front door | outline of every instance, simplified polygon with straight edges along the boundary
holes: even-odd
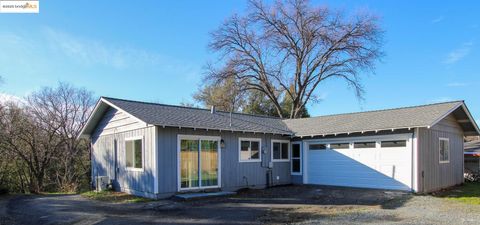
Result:
[[[183,190],[220,187],[220,180],[219,172],[220,150],[220,137],[193,136],[179,135],[179,176],[179,190]]]

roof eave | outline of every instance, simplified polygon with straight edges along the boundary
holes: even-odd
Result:
[[[463,100],[457,104],[457,105],[453,107],[443,115],[437,119],[431,124],[427,127],[432,127],[438,123],[452,113],[457,109],[460,107],[462,107],[462,108],[475,129],[476,133],[469,132],[465,132],[464,134],[468,134],[473,136],[480,135],[480,130],[473,117],[467,107]]]
[[[102,102],[102,96],[97,102],[94,108],[90,114],[86,122],[77,136],[76,139],[85,138],[89,138],[90,136],[89,134],[85,134],[85,131],[88,126],[91,122],[92,119],[94,115],[98,110],[99,107]]]
[[[335,136],[338,135],[346,134],[348,135],[356,133],[362,133],[373,132],[377,133],[382,131],[386,131],[405,130],[405,129],[410,130],[417,128],[424,128],[428,127],[427,125],[423,125],[421,126],[416,126],[400,127],[386,128],[367,130],[346,131],[334,132],[317,133],[309,134],[295,134],[296,137],[301,137],[299,138],[308,137],[322,136],[335,135]]]
[[[146,122],[136,117],[124,110],[109,101],[103,97],[100,97],[100,98],[89,116],[86,123],[85,124],[77,137],[77,139],[84,138],[88,138],[92,135],[90,133],[86,133],[86,129],[90,126],[94,117],[98,112],[99,108],[101,104],[105,104],[120,111],[137,120],[142,123],[146,126],[148,125]]]
[[[232,132],[252,133],[265,134],[283,135],[294,136],[294,134],[293,133],[285,132],[273,132],[248,130],[231,129],[225,128],[226,129],[216,128],[211,128],[201,127],[195,126],[197,127],[187,126],[172,125],[160,124],[154,124],[155,126],[159,126],[165,128],[165,127],[176,128],[181,128],[194,129],[207,130],[213,130],[221,132],[223,131]]]

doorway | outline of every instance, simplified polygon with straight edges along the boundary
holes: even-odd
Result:
[[[186,190],[210,188],[215,188],[220,187],[220,137],[201,136],[179,135],[178,138],[178,173],[179,185],[178,183],[179,190]]]

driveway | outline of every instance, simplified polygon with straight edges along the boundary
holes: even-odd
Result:
[[[17,196],[0,198],[0,224],[152,224],[156,223],[167,224],[289,224],[293,223],[306,224],[459,224],[477,224],[480,219],[480,207],[465,205],[430,196],[418,196],[402,192],[318,186],[286,186],[262,190],[250,190],[241,192],[236,196],[187,201],[164,200],[142,203],[116,204],[89,200],[77,195]]]

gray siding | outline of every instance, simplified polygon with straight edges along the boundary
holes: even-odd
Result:
[[[110,107],[105,113],[102,118],[97,125],[95,129],[92,134],[92,137],[97,137],[101,135],[104,135],[117,133],[131,130],[145,127],[146,125],[145,123],[131,117],[127,114]]]
[[[153,170],[155,164],[153,155],[155,135],[155,126],[146,127],[141,123],[114,109],[110,109],[106,113],[94,132],[95,136],[92,136],[92,177],[99,176],[109,176],[113,181],[115,189],[147,197],[154,197],[154,181]],[[143,146],[144,150],[143,155],[143,171],[130,171],[126,169],[125,158],[125,139],[131,137],[139,137],[143,137]],[[117,174],[115,174],[115,167],[117,167]]]
[[[279,135],[246,133],[222,131],[213,131],[172,128],[164,128],[158,127],[158,163],[159,193],[170,194],[177,192],[177,135],[181,134],[186,135],[220,136],[225,142],[225,148],[221,149],[221,184],[223,190],[235,190],[246,187],[257,188],[265,187],[267,168],[271,158],[270,152],[271,146],[271,139],[289,139]],[[262,138],[262,150],[267,153],[262,155],[262,162],[239,162],[238,155],[238,144],[239,138]],[[273,184],[275,185],[291,183],[290,168],[290,162],[275,162],[273,168]]]
[[[292,183],[295,184],[303,184],[303,175],[292,175],[291,178]]]
[[[463,183],[463,170],[464,166],[463,151],[463,130],[452,115],[450,115],[431,128],[420,128],[418,136],[418,182],[419,192],[430,192],[451,186]],[[439,138],[449,138],[450,152],[450,163],[439,163]]]

